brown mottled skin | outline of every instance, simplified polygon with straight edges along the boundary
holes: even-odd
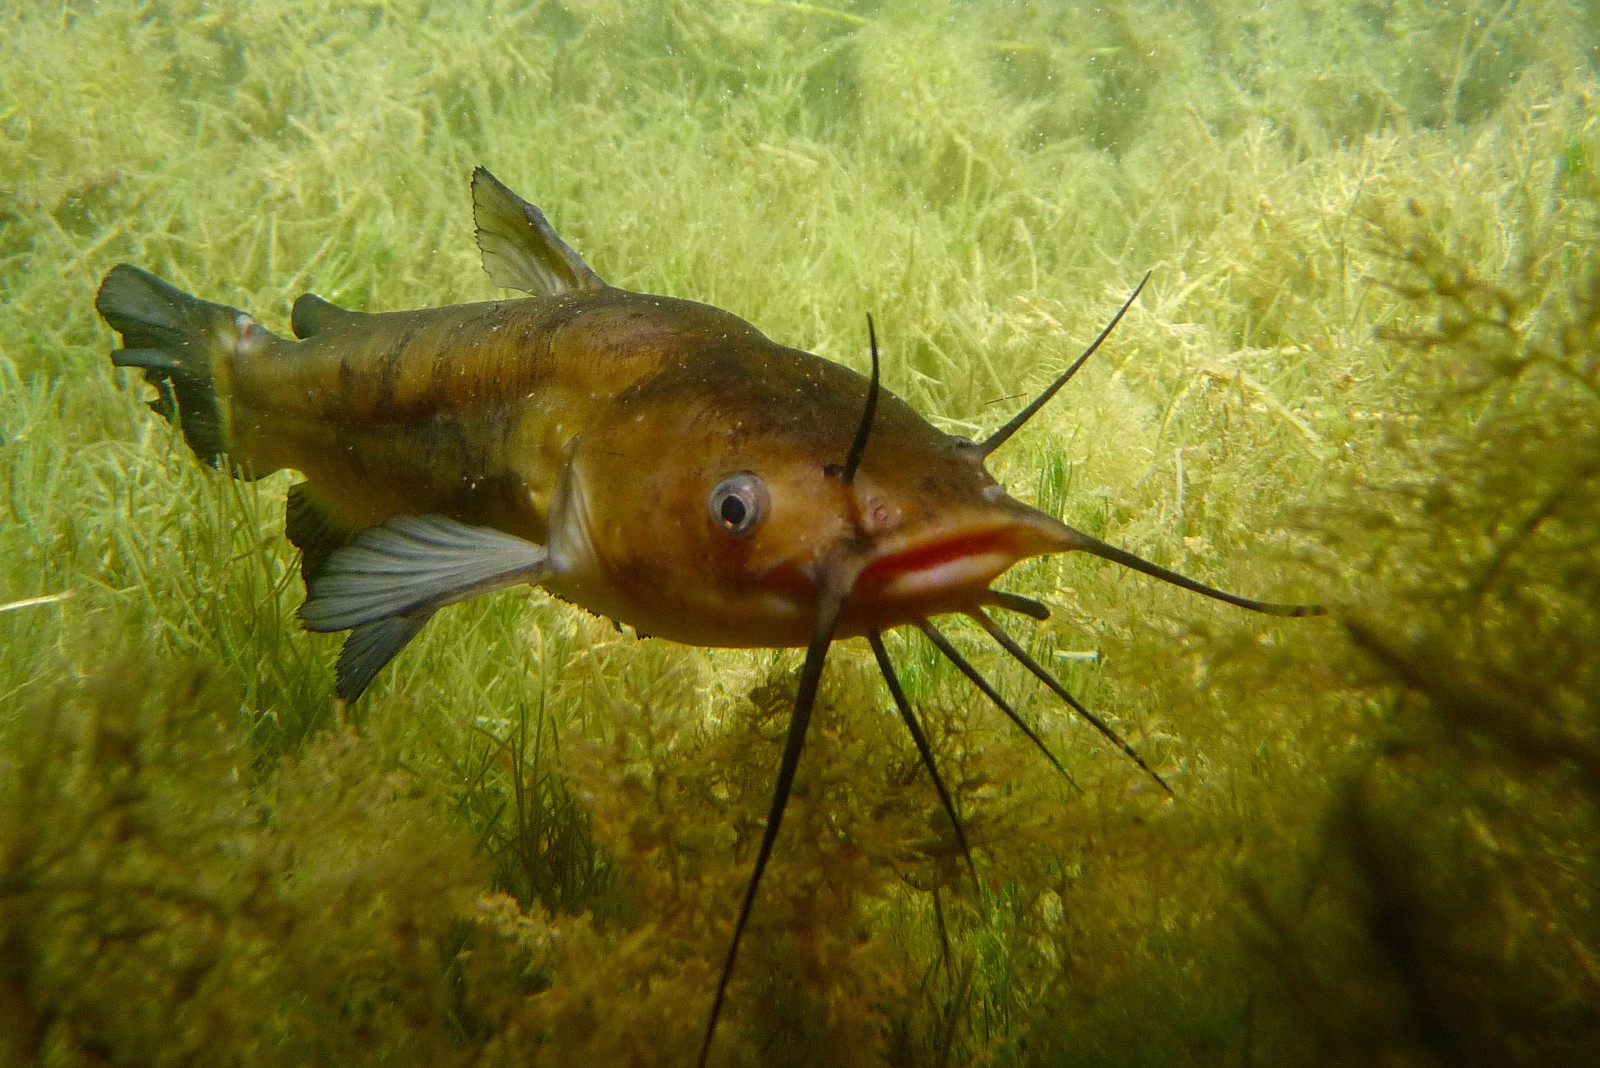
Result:
[[[288,466],[303,471],[323,508],[350,530],[372,526],[394,515],[437,513],[502,530],[566,553],[576,565],[546,586],[564,597],[649,633],[706,646],[805,645],[814,603],[813,566],[823,554],[850,554],[864,571],[840,624],[841,637],[974,606],[993,578],[1023,556],[1070,547],[1055,521],[1003,495],[966,442],[938,430],[885,390],[858,475],[848,487],[837,476],[864,409],[868,382],[848,368],[772,342],[744,320],[709,305],[600,287],[555,295],[378,315],[336,312],[304,342],[279,338],[249,322],[228,362],[229,454],[257,474]],[[751,537],[736,537],[719,528],[707,508],[707,497],[722,478],[747,469],[767,483],[771,509]],[[975,549],[988,555],[949,588],[895,592],[887,588],[901,572]]]

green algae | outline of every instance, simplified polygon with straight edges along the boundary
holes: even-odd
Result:
[[[1086,530],[1243,593],[1327,600],[1332,621],[1264,622],[1077,558],[1029,562],[1013,584],[1057,610],[1028,643],[1177,787],[1173,802],[959,627],[954,635],[1062,755],[1075,786],[1061,780],[914,637],[891,641],[979,855],[977,895],[863,649],[836,652],[790,815],[736,975],[716,1058],[734,1064],[1562,1063],[1597,1044],[1597,535],[1596,17],[1585,4],[890,3],[28,4],[0,17],[0,733],[0,1029],[6,1063],[681,1063],[694,1048],[770,790],[797,658],[643,643],[533,593],[452,608],[341,722],[331,699],[332,642],[297,631],[295,557],[280,535],[284,475],[245,487],[199,467],[110,363],[90,297],[109,265],[129,260],[279,326],[302,289],[370,310],[493,297],[472,243],[466,174],[481,162],[544,207],[565,237],[613,283],[727,306],[779,339],[863,367],[863,312],[878,316],[888,384],[950,430],[990,429],[1078,352],[1147,268],[1154,280],[1097,362],[1001,457],[1002,478]]]

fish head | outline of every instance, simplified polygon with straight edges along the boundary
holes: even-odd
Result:
[[[845,590],[839,636],[866,634],[987,603],[993,579],[1025,557],[1074,547],[1071,528],[1009,496],[985,468],[978,446],[937,429],[892,393],[882,392],[860,466],[845,478],[845,465],[870,388],[858,373],[808,354],[772,345],[717,355],[703,352],[626,390],[573,451],[567,508],[557,534],[570,567],[563,581],[571,597],[648,633],[704,646],[805,646],[823,585]]]

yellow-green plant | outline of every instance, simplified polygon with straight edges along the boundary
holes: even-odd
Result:
[[[864,367],[863,311],[883,327],[886,383],[951,430],[977,435],[1066,364],[1147,268],[1153,282],[1107,347],[1009,456],[1006,482],[1081,527],[1229,588],[1327,599],[1335,619],[1266,625],[1085,560],[1033,561],[1014,580],[1056,610],[1031,643],[1176,786],[1171,802],[1003,663],[983,667],[1064,758],[1068,784],[913,637],[896,650],[974,842],[982,888],[973,886],[862,649],[835,654],[796,796],[732,991],[719,1056],[731,1063],[1002,1064],[1430,1063],[1571,1061],[1594,1047],[1595,709],[1596,73],[1593,5],[1566,2],[1094,4],[548,0],[374,3],[70,1],[12,5],[0,25],[0,1055],[9,1063],[680,1063],[693,1052],[769,788],[793,655],[689,650],[641,641],[531,593],[452,608],[355,708],[333,706],[329,642],[296,630],[299,578],[281,531],[283,477],[243,486],[198,466],[109,361],[91,295],[109,265],[130,260],[280,326],[300,290],[373,311],[495,296],[473,248],[465,175],[481,162],[530,195],[609,280],[728,306],[780,340]]]

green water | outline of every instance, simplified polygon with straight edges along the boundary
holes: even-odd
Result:
[[[693,1059],[771,788],[799,655],[698,650],[640,641],[536,592],[499,594],[445,612],[346,714],[332,700],[333,640],[299,632],[297,558],[281,532],[286,475],[240,484],[202,467],[104,356],[115,342],[91,306],[104,271],[130,261],[282,330],[300,291],[371,311],[496,297],[473,242],[467,174],[482,163],[535,203],[608,282],[725,306],[780,341],[865,368],[865,312],[878,320],[887,385],[952,432],[991,430],[1083,348],[1148,269],[1150,286],[1097,359],[995,464],[1009,487],[1088,531],[1231,590],[1330,604],[1326,620],[1264,621],[1077,557],[1023,564],[1008,584],[1055,609],[1026,643],[1174,785],[1171,799],[968,629],[956,639],[1062,758],[1071,786],[917,637],[890,642],[966,821],[984,890],[976,893],[865,647],[835,650],[797,792],[736,970],[713,1064],[1578,1064],[1600,1046],[1600,655],[1600,178],[1600,19],[1586,3],[755,3],[271,3],[21,3],[0,16],[0,1064],[681,1064]]]

